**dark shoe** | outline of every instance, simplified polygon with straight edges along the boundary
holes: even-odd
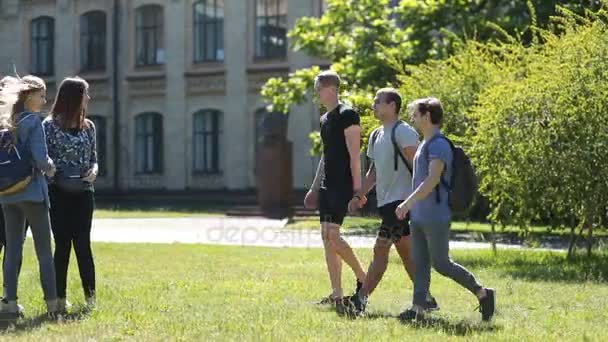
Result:
[[[432,295],[429,300],[428,298],[425,304],[425,310],[432,311],[436,311],[440,309],[440,308],[436,300]]]
[[[323,298],[318,302],[316,303],[319,305],[335,305],[339,299],[340,298],[336,298],[331,295],[328,296]]]
[[[357,317],[362,316],[365,312],[367,301],[361,300],[358,294],[354,294],[354,295],[349,297],[345,297],[344,300],[345,313],[353,317]]]
[[[350,316],[352,311],[352,304],[349,299],[351,297],[345,297],[343,298],[337,299],[335,302],[335,308],[338,315],[345,315]]]
[[[479,308],[482,315],[482,321],[490,321],[495,313],[495,289],[486,288],[486,296],[479,300]]]
[[[415,310],[411,308],[406,310],[399,315],[399,319],[402,321],[418,321],[424,318],[424,314],[423,313],[419,313]]]

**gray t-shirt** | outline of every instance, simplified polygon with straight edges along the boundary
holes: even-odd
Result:
[[[430,161],[437,159],[443,161],[445,165],[445,169],[442,176],[446,183],[451,179],[453,154],[449,144],[444,138],[436,138],[433,140],[424,141],[418,148],[414,161],[414,178],[413,182],[414,190],[428,177]],[[411,221],[414,223],[450,223],[452,215],[450,208],[447,189],[442,185],[440,185],[440,200],[438,204],[436,190],[434,190],[424,199],[414,204],[410,212]],[[438,130],[436,134],[441,134]],[[427,141],[431,141],[430,145]],[[428,148],[428,155],[426,151]]]
[[[391,133],[394,125],[379,128],[375,143],[373,141],[373,131],[370,137],[367,152],[368,157],[374,161],[376,172],[376,183],[377,203],[378,207],[397,201],[403,201],[412,193],[412,179],[409,171],[400,158],[398,158],[398,168],[396,172],[394,169],[394,147],[391,140]],[[395,131],[395,140],[402,150],[407,147],[416,147],[419,141],[419,137],[415,130],[409,125],[401,122]]]

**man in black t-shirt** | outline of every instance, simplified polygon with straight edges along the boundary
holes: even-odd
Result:
[[[359,115],[350,107],[339,102],[338,96],[340,85],[340,77],[333,71],[323,71],[315,79],[315,90],[318,94],[320,103],[327,109],[327,113],[321,117],[321,136],[323,144],[323,154],[312,186],[305,198],[305,207],[314,208],[318,206],[327,265],[333,292],[327,297],[321,300],[320,304],[341,304],[343,295],[341,283],[341,268],[343,260],[351,267],[357,279],[357,292],[366,275],[359,261],[349,245],[340,235],[340,228],[348,210],[348,204],[361,187],[360,137],[361,132]]]

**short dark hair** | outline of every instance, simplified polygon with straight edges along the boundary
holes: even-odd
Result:
[[[338,89],[340,88],[341,80],[338,74],[338,73],[333,70],[327,70],[320,72],[315,78],[315,88],[330,86],[334,86]]]
[[[443,107],[439,99],[432,97],[417,99],[408,105],[408,109],[412,112],[418,112],[423,115],[429,112],[431,123],[435,125],[440,125],[443,121],[444,112]]]
[[[382,95],[384,96],[384,100],[387,104],[388,103],[394,102],[396,107],[396,114],[399,114],[402,104],[402,100],[401,96],[397,90],[393,88],[383,88],[377,91],[377,95]]]

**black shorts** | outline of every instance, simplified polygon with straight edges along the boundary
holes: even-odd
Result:
[[[333,189],[322,188],[319,192],[319,203],[320,223],[331,223],[339,225],[342,225],[345,217],[348,211],[348,204],[352,198],[353,194],[351,189],[351,191],[346,190],[340,191]]]
[[[395,212],[397,208],[403,201],[395,201],[378,208],[379,214],[382,220],[378,233],[378,237],[389,239],[394,243],[399,241],[402,237],[410,235],[409,212],[404,221],[398,219]]]

